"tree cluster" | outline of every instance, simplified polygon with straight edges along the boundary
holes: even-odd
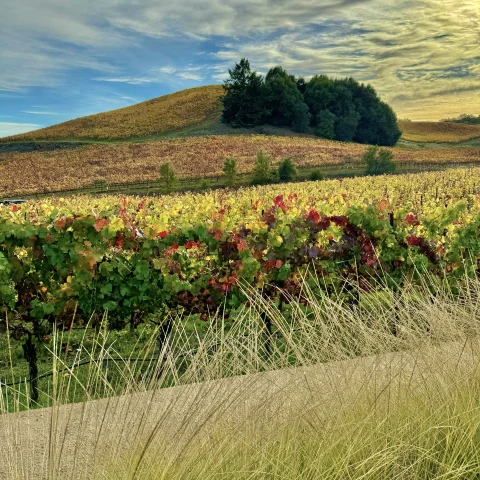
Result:
[[[223,121],[235,127],[252,127],[266,124],[290,128],[298,132],[307,132],[312,130],[319,136],[324,138],[385,146],[394,146],[401,135],[396,116],[391,107],[380,100],[372,86],[361,84],[352,78],[340,79],[332,79],[324,75],[316,75],[308,81],[290,74],[280,66],[272,67],[264,77],[251,70],[248,59],[243,59],[229,71],[229,77],[224,83],[225,95],[223,101]]]
[[[455,118],[449,118],[441,120],[441,122],[450,122],[457,123],[470,124],[475,125],[480,124],[480,115],[476,116],[469,114],[462,114]]]

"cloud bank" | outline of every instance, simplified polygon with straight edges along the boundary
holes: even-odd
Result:
[[[104,97],[113,91],[118,95],[137,97],[135,89],[144,88],[142,95],[152,92],[154,87],[171,91],[190,86],[221,81],[234,62],[245,55],[259,72],[265,72],[269,67],[280,64],[296,75],[326,74],[336,77],[352,76],[375,87],[382,97],[394,107],[400,116],[415,119],[437,119],[462,113],[480,113],[480,2],[476,0],[224,0],[178,0],[171,2],[152,0],[70,0],[22,0],[3,8],[0,23],[0,91],[17,93],[28,98],[34,89],[75,88],[81,93],[69,102],[80,102],[82,90],[100,89],[102,85],[113,90],[99,91],[99,97]]]

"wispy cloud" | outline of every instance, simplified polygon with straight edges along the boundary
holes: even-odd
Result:
[[[0,122],[0,137],[3,137],[27,132],[41,128],[41,126],[36,124],[22,123]]]
[[[51,116],[64,115],[66,115],[61,113],[48,111],[38,111],[24,110],[26,111],[22,111],[22,113],[34,115],[46,115]]]

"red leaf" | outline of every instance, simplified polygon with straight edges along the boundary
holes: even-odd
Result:
[[[281,260],[277,260],[275,264],[275,268],[279,269],[283,266],[283,262]]]
[[[412,235],[411,235],[407,237],[407,244],[411,246],[420,246],[422,243],[423,239],[419,237]]]
[[[318,212],[314,210],[310,210],[306,218],[306,220],[310,220],[314,222],[314,223],[318,223],[320,216]]]
[[[17,205],[13,205],[12,207],[12,211],[15,212],[18,210],[18,206]]]
[[[62,229],[64,228],[66,224],[66,220],[65,218],[61,218],[61,219],[56,220],[54,224],[56,228],[61,230]]]
[[[100,232],[104,227],[108,225],[108,223],[109,223],[107,219],[97,219],[95,223],[94,227],[97,232]],[[64,223],[65,225],[65,221],[64,219]]]
[[[167,236],[167,232],[165,231],[163,231],[161,232],[156,236],[163,239],[164,238]]]
[[[246,241],[242,239],[237,245],[237,248],[239,252],[241,252],[248,249],[248,246]]]
[[[417,216],[412,214],[408,214],[405,218],[405,221],[407,225],[412,226],[419,225],[420,223]]]

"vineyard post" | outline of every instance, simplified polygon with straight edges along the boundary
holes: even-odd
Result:
[[[399,323],[399,310],[398,306],[396,302],[396,298],[397,288],[392,288],[393,300],[394,318],[390,326],[392,334],[397,337],[398,332],[397,327]],[[395,227],[395,224],[394,213],[390,211],[389,216],[389,222],[392,229],[396,228]],[[422,193],[421,199],[423,199],[423,195]]]
[[[160,378],[163,370],[163,364],[166,357],[166,344],[172,331],[173,323],[172,319],[169,315],[166,321],[161,324],[160,329],[158,333],[157,339],[157,343],[159,351],[159,355],[162,357],[159,360],[159,370],[157,374],[157,378]]]
[[[272,329],[272,325],[270,317],[268,316],[266,311],[265,310],[261,312],[260,311],[260,316],[264,324],[266,332],[265,349],[265,353],[268,361],[270,359],[271,355],[272,346],[271,345]]]
[[[28,363],[29,367],[29,380],[31,391],[31,399],[34,402],[38,402],[39,395],[38,390],[38,369],[37,360],[38,358],[36,346],[32,338],[31,332],[27,332],[27,339],[23,345],[24,357]]]

